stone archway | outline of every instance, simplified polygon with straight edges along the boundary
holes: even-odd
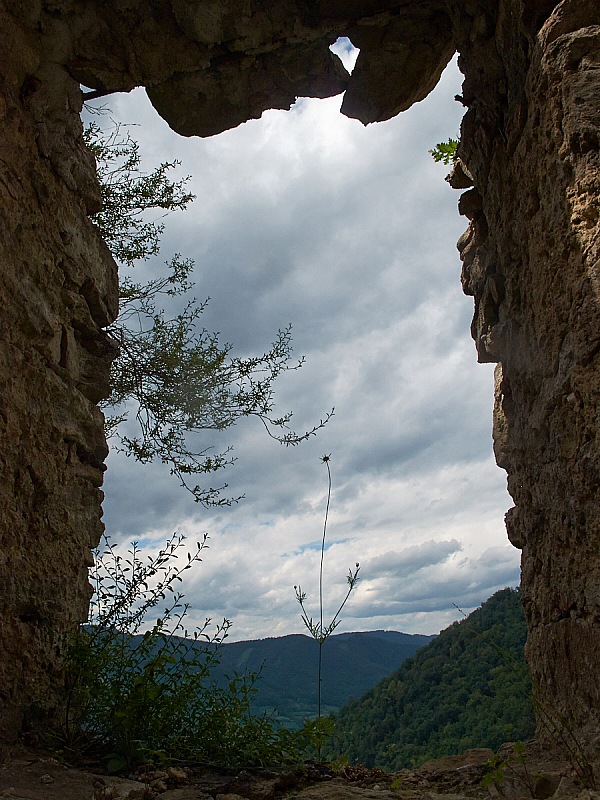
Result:
[[[51,715],[56,707],[63,634],[84,616],[88,595],[86,567],[101,530],[102,472],[106,449],[97,401],[105,395],[113,346],[101,329],[117,314],[117,267],[87,218],[100,203],[94,165],[81,139],[79,81],[100,93],[145,86],[156,109],[183,135],[211,135],[274,108],[288,108],[298,95],[322,97],[346,92],[342,111],[366,123],[391,117],[426,96],[457,49],[465,79],[461,98],[466,110],[454,187],[467,189],[458,206],[470,224],[460,243],[464,290],[475,297],[473,332],[480,360],[497,362],[495,449],[498,463],[505,468],[515,506],[506,517],[509,539],[522,550],[522,590],[529,627],[528,658],[543,701],[574,730],[590,736],[600,725],[600,560],[598,410],[600,331],[600,277],[599,273],[600,15],[596,0],[426,0],[285,0],[267,8],[257,0],[165,0],[114,5],[94,0],[2,1],[0,11],[3,27],[0,111],[3,120],[0,267],[2,274],[0,441],[0,602],[3,608],[0,635],[0,740],[10,740],[32,721],[32,709]],[[346,34],[362,51],[351,79],[329,52],[329,45]]]

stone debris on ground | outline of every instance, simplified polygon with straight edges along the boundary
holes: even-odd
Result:
[[[232,771],[171,766],[164,769],[146,767],[127,777],[102,775],[66,766],[55,758],[33,754],[21,754],[0,765],[0,800],[469,800],[474,797],[483,800],[600,800],[600,792],[582,786],[572,765],[540,744],[533,742],[527,745],[525,754],[510,762],[512,747],[506,744],[499,752],[502,759],[509,759],[501,777],[486,787],[481,783],[490,770],[489,759],[494,755],[491,750],[481,749],[430,761],[417,769],[406,769],[393,774],[359,765],[349,765],[335,771],[321,765],[308,763],[295,769],[281,770]],[[600,776],[600,761],[594,761],[592,779]]]

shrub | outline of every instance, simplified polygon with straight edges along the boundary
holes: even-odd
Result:
[[[180,575],[201,559],[201,553],[207,546],[207,536],[180,562],[185,537],[174,534],[158,554],[143,560],[137,544],[133,543],[124,558],[107,538],[91,575],[95,590],[88,623],[81,627],[70,647],[67,674],[67,700],[62,742],[70,754],[104,763],[109,772],[118,772],[146,762],[188,761],[230,767],[253,766],[299,760],[295,739],[287,732],[276,731],[268,718],[250,716],[249,707],[258,675],[252,673],[228,677],[225,687],[211,679],[211,668],[219,662],[219,650],[232,624],[227,619],[212,628],[210,618],[190,635],[183,624],[189,607],[173,586],[182,580]],[[162,614],[149,626],[148,619],[163,602]]]

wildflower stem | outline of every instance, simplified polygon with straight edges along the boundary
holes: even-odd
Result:
[[[324,640],[324,625],[323,616],[324,612],[323,599],[323,572],[325,543],[331,494],[331,472],[329,464],[329,457],[324,456],[322,460],[325,464],[328,472],[328,488],[326,508],[324,520],[320,562],[319,589],[320,625],[318,642],[319,646],[318,663],[318,719],[321,719],[321,694],[322,672],[322,648]]]
[[[324,455],[321,459],[328,469],[328,488],[321,546],[319,578],[319,619],[317,623],[308,614],[305,607],[306,594],[298,584],[294,586],[296,597],[302,611],[301,618],[309,632],[318,645],[317,696],[317,715],[316,726],[307,720],[304,724],[314,728],[315,734],[315,746],[317,753],[317,757],[320,761],[322,744],[331,731],[326,732],[322,712],[321,688],[322,684],[322,651],[324,643],[339,625],[339,616],[358,580],[358,575],[360,567],[357,561],[354,571],[350,569],[347,577],[348,589],[347,593],[331,621],[325,626],[324,619],[323,586],[324,556],[326,537],[332,485],[330,465],[330,455]]]

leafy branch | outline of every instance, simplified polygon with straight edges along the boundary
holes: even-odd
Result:
[[[432,156],[436,163],[442,163],[445,165],[449,165],[457,160],[457,151],[459,139],[449,138],[448,141],[436,144],[434,148],[428,151]]]
[[[166,465],[198,502],[206,506],[229,505],[239,499],[222,496],[227,484],[210,486],[196,484],[197,476],[215,473],[234,461],[229,447],[221,451],[194,446],[198,433],[209,430],[222,432],[244,417],[258,417],[270,437],[287,446],[294,446],[316,434],[329,421],[334,409],[312,427],[298,433],[291,427],[292,413],[275,414],[275,380],[284,372],[298,370],[305,360],[292,361],[291,325],[279,330],[270,348],[260,355],[243,358],[231,356],[231,344],[221,344],[218,334],[207,331],[199,322],[209,300],[201,302],[191,295],[194,260],[175,254],[166,264],[166,273],[141,283],[126,272],[120,281],[120,313],[108,331],[119,346],[119,354],[112,365],[110,397],[102,404],[107,413],[107,435],[116,438],[118,449],[143,464],[156,460]],[[179,166],[178,160],[164,162],[149,173],[142,171],[139,144],[115,122],[107,133],[94,121],[84,131],[87,143],[97,159],[103,199],[103,209],[93,217],[110,249],[124,270],[131,271],[138,262],[154,258],[159,252],[164,225],[161,219],[173,210],[184,210],[195,197],[185,189],[190,177],[172,181],[169,172]],[[175,297],[184,302],[181,312],[169,316],[163,306]],[[163,211],[159,219],[149,218],[149,211]],[[136,429],[133,433],[130,425],[135,419]]]

